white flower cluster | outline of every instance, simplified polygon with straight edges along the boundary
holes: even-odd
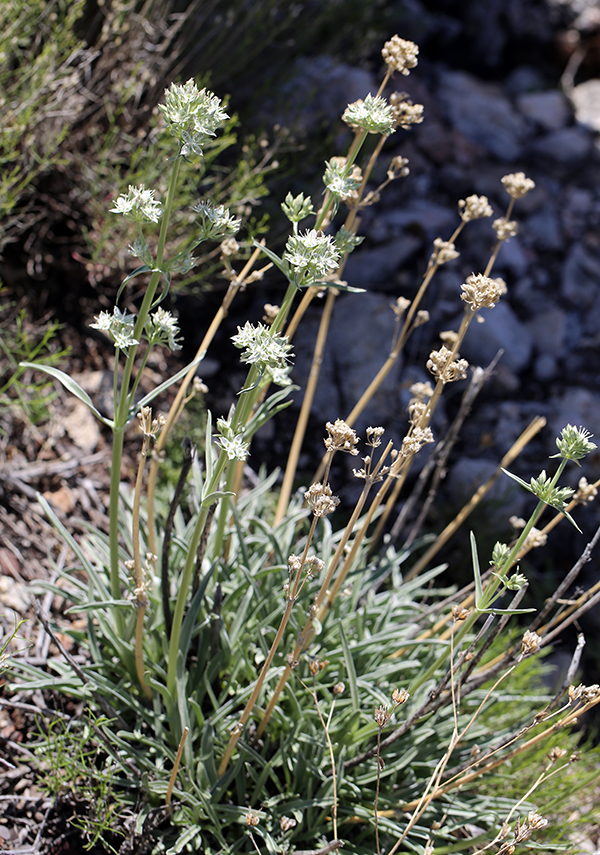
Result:
[[[121,349],[126,349],[131,346],[138,345],[139,341],[133,337],[135,322],[135,315],[122,311],[115,306],[112,314],[102,311],[99,316],[95,316],[95,323],[90,324],[91,328],[97,329],[108,333],[116,348]]]
[[[288,239],[283,257],[291,266],[299,279],[307,278],[311,280],[315,280],[328,274],[337,268],[340,255],[332,237],[311,229],[302,234],[292,235]]]
[[[215,130],[229,117],[221,108],[221,100],[211,92],[204,88],[199,90],[194,80],[190,79],[183,85],[173,84],[165,92],[165,104],[158,106],[170,127],[170,131],[180,142],[180,154],[184,156],[191,154],[202,155],[203,146],[215,135]]]
[[[360,188],[360,180],[357,180],[357,176],[352,166],[347,164],[347,158],[337,157],[332,157],[326,164],[323,182],[331,194],[338,200],[347,198]]]
[[[241,220],[230,215],[230,211],[222,205],[216,205],[208,201],[201,201],[192,209],[200,215],[200,241],[207,240],[221,240],[226,237],[231,236],[237,233],[241,225]]]
[[[353,128],[361,128],[371,133],[383,134],[388,135],[395,132],[395,123],[392,108],[382,96],[373,96],[369,93],[364,100],[360,99],[348,105],[342,116],[343,121]]]
[[[154,200],[154,190],[146,190],[144,184],[137,186],[129,185],[127,194],[123,194],[118,197],[114,203],[114,207],[110,209],[111,212],[124,214],[137,222],[158,222],[162,213],[162,206],[158,202]]]
[[[242,327],[238,327],[238,334],[232,337],[233,344],[242,351],[240,358],[242,362],[255,365],[261,375],[282,386],[290,385],[289,372],[291,367],[288,363],[289,352],[292,346],[288,343],[288,339],[278,333],[273,333],[270,328],[259,323],[255,328],[249,321]]]
[[[181,346],[176,339],[179,332],[179,328],[175,319],[169,312],[160,307],[153,314],[148,316],[145,326],[145,333],[150,344],[164,344],[172,351],[180,350]]]
[[[226,454],[229,460],[238,460],[243,461],[247,459],[249,448],[249,443],[243,441],[243,434],[235,434],[228,421],[222,418],[217,420],[217,428],[219,432],[216,441]]]

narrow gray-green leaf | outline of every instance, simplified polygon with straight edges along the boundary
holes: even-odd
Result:
[[[114,429],[114,421],[104,417],[94,405],[88,394],[80,387],[78,383],[67,374],[59,369],[49,366],[35,363],[21,362],[20,367],[38,370],[60,381],[65,388],[87,406],[101,422]]]

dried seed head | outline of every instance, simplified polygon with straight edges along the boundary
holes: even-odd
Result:
[[[519,173],[505,175],[501,180],[502,184],[509,195],[515,200],[523,197],[531,190],[535,187],[535,182],[531,179],[527,178],[523,172],[517,172]]]
[[[382,427],[367,427],[366,431],[367,435],[367,442],[366,444],[373,448],[378,448],[381,444],[381,438],[386,430]]]
[[[594,684],[589,687],[581,684],[577,687],[570,686],[569,691],[569,697],[570,701],[581,700],[586,703],[596,699],[600,694],[600,687],[598,684]]]
[[[259,823],[259,817],[249,809],[247,813],[245,818],[247,827],[251,828],[256,827]]]
[[[306,560],[305,564],[305,568],[307,573],[308,578],[314,578],[314,576],[318,575],[323,571],[325,566],[325,562],[321,559],[315,556],[309,556]]]
[[[426,366],[433,376],[444,384],[455,381],[465,379],[467,375],[468,362],[464,359],[460,359],[449,361],[452,353],[447,347],[443,346],[440,350],[431,352]]]
[[[430,264],[440,266],[460,256],[460,253],[455,248],[454,242],[444,241],[438,237],[433,241],[434,248],[430,260]]]
[[[419,310],[416,315],[414,322],[414,327],[416,328],[426,323],[430,320],[430,316],[428,310]]]
[[[547,534],[542,532],[534,526],[528,534],[517,556],[517,561],[519,559],[532,549],[546,545],[547,541]]]
[[[439,333],[439,337],[443,343],[452,349],[459,339],[458,333],[453,330],[444,330]]]
[[[530,829],[539,829],[544,827],[548,824],[548,820],[536,812],[533,811],[528,814],[527,823]]]
[[[458,204],[459,212],[461,218],[465,223],[479,218],[488,217],[493,215],[493,210],[488,201],[486,196],[471,195],[464,200],[460,200]]]
[[[339,696],[344,692],[345,688],[345,684],[341,681],[340,681],[334,685],[333,690],[334,696]]]
[[[582,477],[579,481],[577,490],[574,497],[576,499],[581,503],[586,504],[590,501],[593,501],[596,497],[598,493],[597,487],[593,484],[589,484],[586,478]]]
[[[396,689],[393,691],[392,698],[393,702],[398,705],[404,704],[410,697],[409,692],[404,688],[402,689]]]
[[[280,819],[280,827],[283,833],[285,833],[290,830],[296,826],[297,822],[294,818],[291,818],[283,815]]]
[[[462,607],[460,605],[454,604],[452,607],[452,617],[454,621],[463,621],[467,619],[470,614],[470,610]]]
[[[355,447],[358,443],[358,438],[355,432],[346,422],[341,419],[337,419],[334,423],[326,422],[326,429],[329,435],[324,441],[325,446],[328,451],[341,451],[349,453],[355,456],[359,450]]]
[[[494,221],[492,225],[499,241],[505,241],[516,235],[518,231],[518,225],[516,221],[509,221],[504,216]]]
[[[262,320],[269,326],[271,326],[275,320],[280,309],[280,307],[269,303],[265,303],[263,307],[264,314]]]
[[[305,492],[304,497],[316,518],[324,517],[333,512],[339,503],[339,498],[332,495],[331,488],[327,485],[323,485],[319,483],[315,483]]]
[[[202,379],[196,376],[193,380],[193,389],[195,393],[206,394],[209,390],[208,386],[202,381]]]
[[[232,237],[227,237],[220,245],[221,256],[224,258],[228,258],[234,256],[239,250],[239,245],[236,240]]]
[[[556,746],[549,751],[548,756],[549,761],[553,764],[566,755],[567,750]]]
[[[502,295],[506,293],[506,283],[501,279],[492,279],[482,274],[471,274],[466,281],[461,287],[461,299],[467,303],[473,313],[483,308],[491,308],[497,303]]]
[[[293,554],[288,557],[288,565],[291,576],[297,574],[302,568],[302,561],[301,556],[295,555]]]
[[[402,39],[398,35],[394,35],[389,41],[386,41],[382,50],[382,56],[390,71],[398,71],[406,77],[412,68],[417,67],[419,48],[414,42]]]
[[[426,403],[415,398],[414,398],[409,401],[407,409],[409,414],[409,423],[414,426],[418,424],[428,411],[428,407]]]
[[[380,706],[375,708],[374,713],[374,719],[380,728],[384,727],[388,722],[390,718],[390,714],[384,706]]]
[[[391,161],[387,172],[387,176],[390,181],[399,178],[406,177],[410,171],[408,167],[409,160],[405,157],[401,156],[396,156]]]
[[[524,633],[522,640],[521,653],[524,657],[525,656],[535,653],[539,650],[542,639],[538,634],[529,630]]]
[[[411,301],[403,297],[399,297],[394,304],[390,304],[392,309],[398,320],[402,317],[404,313],[411,303]]]
[[[434,391],[433,388],[429,382],[415,382],[409,389],[411,396],[422,401],[428,400],[432,396]]]
[[[396,92],[391,95],[389,100],[392,111],[392,115],[396,126],[408,130],[412,124],[423,123],[423,112],[424,108],[422,104],[413,104],[406,92]]]
[[[402,444],[400,451],[400,455],[405,458],[418,453],[425,444],[434,442],[434,438],[431,429],[428,427],[422,428],[418,427],[414,427],[409,435],[404,438]]]

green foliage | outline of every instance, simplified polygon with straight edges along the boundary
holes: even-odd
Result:
[[[55,396],[51,382],[33,376],[31,370],[22,366],[20,362],[28,362],[33,368],[41,364],[55,366],[62,363],[69,353],[68,349],[57,348],[56,335],[61,326],[56,322],[32,323],[25,308],[20,308],[6,298],[8,293],[0,284],[0,298],[4,297],[4,302],[0,312],[0,348],[3,358],[0,373],[0,406],[18,412],[22,419],[36,425],[48,419],[48,405]]]

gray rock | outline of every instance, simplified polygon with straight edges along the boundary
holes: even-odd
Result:
[[[512,161],[521,155],[523,142],[527,127],[527,121],[516,111],[500,86],[482,82],[468,73],[459,71],[447,72],[442,73],[438,94],[441,105],[452,125],[468,138],[501,160]]]
[[[550,159],[561,164],[576,165],[588,157],[591,151],[593,142],[590,133],[584,128],[580,126],[573,126],[548,133],[539,139],[535,140],[532,146],[533,153]]]
[[[597,256],[588,250],[583,244],[578,242],[570,248],[562,269],[561,295],[579,308],[589,308],[598,300],[600,285],[600,261]]]
[[[458,219],[456,210],[422,199],[416,199],[403,208],[389,210],[382,213],[375,218],[369,230],[369,238],[377,243],[397,237],[410,227],[418,227],[430,241],[439,236],[449,236],[453,227],[457,225]]]
[[[358,248],[350,256],[344,270],[343,278],[351,287],[369,288],[372,284],[387,283],[392,284],[393,276],[398,267],[422,246],[422,241],[418,238],[409,235],[399,237],[394,240],[375,248]]]
[[[456,502],[457,506],[465,504],[477,490],[483,484],[494,474],[498,465],[491,460],[462,457],[450,470],[446,480],[446,489]],[[484,498],[482,505],[486,512],[487,517],[494,528],[505,525],[509,517],[514,514],[520,516],[523,510],[526,499],[526,493],[513,480],[502,473]],[[484,557],[480,555],[480,561],[485,562]]]
[[[506,241],[501,248],[496,262],[495,269],[499,272],[508,270],[516,276],[521,276],[527,271],[530,265],[530,261],[518,237],[514,237]]]
[[[533,371],[535,377],[541,381],[548,381],[557,377],[557,369],[558,367],[557,360],[551,353],[543,353],[535,359]]]
[[[553,401],[553,412],[549,420],[548,454],[556,453],[555,439],[559,436],[562,429],[568,424],[583,427],[595,435],[597,445],[600,432],[600,395],[585,388],[575,387],[566,390],[563,396]],[[581,474],[585,475],[589,481],[600,476],[600,454],[597,450],[585,458]]]
[[[472,322],[460,349],[461,355],[474,364],[483,366],[489,364],[499,349],[503,349],[502,363],[512,371],[518,374],[526,367],[530,360],[532,351],[532,337],[527,327],[517,317],[506,301],[500,301],[494,308],[482,310],[480,314],[484,319],[484,323]]]
[[[539,354],[559,356],[564,352],[567,330],[567,314],[556,307],[535,316],[527,325],[531,334],[533,343]]]
[[[525,239],[530,238],[535,247],[542,250],[548,250],[561,251],[564,247],[564,240],[558,215],[553,208],[548,207],[533,214],[529,217],[524,225],[522,232]]]
[[[329,335],[323,358],[319,382],[311,411],[324,422],[347,416],[388,357],[395,325],[395,317],[390,307],[390,298],[372,293],[343,295],[336,301]],[[390,373],[357,423],[356,428],[361,431],[368,425],[377,424],[388,425],[398,411],[398,387],[400,367],[398,363]],[[294,339],[295,361],[293,378],[304,390],[308,378],[321,312],[314,311],[307,314]]]
[[[600,131],[600,80],[596,79],[591,79],[580,84],[574,87],[571,93],[571,98],[574,107],[576,120],[582,124],[595,131]]]
[[[526,65],[516,67],[506,78],[505,85],[508,91],[514,94],[518,94],[534,92],[544,86],[544,78],[538,68]]]
[[[301,58],[296,62],[293,76],[282,85],[279,94],[273,102],[264,109],[270,117],[270,121],[291,127],[297,135],[305,136],[318,125],[324,122],[331,123],[339,119],[349,103],[365,97],[369,93],[376,94],[378,86],[374,78],[368,71],[339,62],[328,56],[319,56],[308,58]],[[327,86],[323,85],[323,80],[327,80]]]
[[[556,130],[564,127],[570,119],[571,109],[564,95],[559,90],[549,90],[542,92],[532,92],[520,95],[517,99],[518,106],[523,114],[547,131]]]

